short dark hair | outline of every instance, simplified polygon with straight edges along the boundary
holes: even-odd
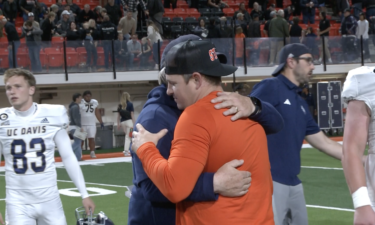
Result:
[[[326,17],[326,12],[323,11],[321,12],[320,13],[325,21]]]
[[[201,74],[205,77],[203,78],[207,80],[206,81],[213,85],[218,86],[220,85],[222,81],[221,76],[208,76]]]
[[[28,21],[25,22],[25,26],[27,26],[32,27],[33,26],[33,22],[28,20]]]
[[[75,93],[76,94],[73,94],[72,99],[75,103],[76,99],[80,97],[82,95],[79,93]]]
[[[92,95],[91,91],[87,90],[83,92],[83,97],[87,95]]]

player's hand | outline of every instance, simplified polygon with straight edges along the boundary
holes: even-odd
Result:
[[[375,225],[375,213],[370,205],[366,205],[368,206],[363,206],[356,209],[354,215],[354,225]]]
[[[101,128],[103,131],[104,127],[104,123],[99,124],[101,125]]]
[[[210,101],[213,103],[220,103],[215,105],[216,110],[217,109],[228,108],[223,114],[226,116],[234,114],[231,118],[232,121],[235,121],[241,118],[246,118],[250,116],[254,111],[255,107],[250,98],[246,96],[243,96],[237,93],[229,92],[218,92],[216,98]]]
[[[5,224],[3,218],[2,219],[2,214],[0,212],[0,224],[4,225]]]
[[[248,171],[240,171],[236,169],[238,167],[242,165],[244,161],[242,160],[233,160],[227,163],[226,163],[221,167],[219,169],[214,175],[214,182],[213,180],[214,188],[214,192],[219,194],[223,196],[232,197],[236,197],[241,196],[247,193],[249,188],[251,184],[251,173]]]
[[[88,198],[84,198],[82,201],[83,207],[85,208],[86,214],[87,215],[94,214],[95,206],[94,202],[92,201],[90,197],[86,197]]]
[[[149,142],[153,142],[156,146],[158,142],[168,131],[167,129],[164,129],[155,134],[148,132],[142,125],[138,123],[136,125],[138,132],[134,131],[133,130],[132,137],[132,151],[134,151],[136,153],[139,147],[145,143]]]

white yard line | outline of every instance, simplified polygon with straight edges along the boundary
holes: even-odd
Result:
[[[302,148],[314,148],[309,144],[304,144],[303,143]],[[340,141],[336,143],[342,144],[344,142]]]
[[[313,169],[317,169],[332,170],[343,170],[343,168],[339,168],[325,167],[321,167],[307,166],[300,166],[303,168]]]
[[[331,210],[342,211],[353,212],[356,210],[350,209],[341,208],[333,207],[320,206],[314,205],[306,205],[306,207],[311,208],[327,209]]]

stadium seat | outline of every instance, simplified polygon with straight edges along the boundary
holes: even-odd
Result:
[[[52,6],[51,5],[56,3],[56,1],[54,0],[41,0],[39,1],[43,3],[48,7]]]
[[[228,1],[227,3],[230,9],[231,8],[235,8],[240,6],[234,1]],[[223,10],[223,12],[225,8],[226,9],[225,7]]]
[[[67,50],[66,55],[67,62],[66,60],[66,62],[68,67],[70,67],[77,66],[79,62],[78,57],[79,57],[77,53],[75,51],[73,52],[69,51],[69,53]]]
[[[202,8],[198,9],[198,10],[202,17],[204,16],[211,17],[212,12],[211,12],[209,8]]]
[[[235,12],[233,8],[225,8],[224,7],[223,12],[227,17],[233,17],[233,16]]]
[[[220,17],[224,15],[223,11],[219,8],[211,8],[212,15],[215,16],[219,16]]]
[[[175,25],[181,25],[182,27],[183,21],[184,21],[182,17],[174,17],[172,20]]]
[[[61,48],[63,47],[64,37],[60,36],[53,36],[52,38],[51,45],[52,47],[57,48]]]
[[[187,12],[184,8],[175,8],[174,11],[175,15],[184,19],[184,18],[189,17],[188,13]]]
[[[182,32],[182,26],[180,25],[175,25],[171,26],[171,33],[173,38],[177,38]]]
[[[50,67],[62,67],[64,63],[63,57],[63,53],[60,50],[60,48],[56,48],[50,47],[52,48],[45,48],[44,50],[46,54],[47,58],[47,69]]]
[[[189,8],[188,10],[187,8],[187,12],[190,17],[193,17],[197,19],[202,15],[198,12],[198,10],[194,8]]]
[[[104,56],[104,51],[103,47],[97,47],[97,56],[98,54],[97,65],[99,66],[103,66],[105,65]],[[109,59],[111,58],[110,56]]]
[[[77,50],[79,57],[79,63],[86,63],[87,59],[87,53],[85,47],[78,47]]]
[[[189,7],[189,6],[186,2],[182,1],[177,1],[177,7],[180,8],[188,9]]]
[[[169,17],[163,17],[162,19],[163,31],[166,33],[170,33],[171,29],[170,27],[174,24]]]
[[[46,67],[48,62],[47,60],[47,56],[42,48],[40,51],[40,59],[41,65],[42,67]]]
[[[0,68],[9,68],[9,62],[8,55],[9,53],[8,48],[0,48]]]

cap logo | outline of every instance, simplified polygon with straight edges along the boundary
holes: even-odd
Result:
[[[217,54],[216,56],[215,48],[213,48],[209,50],[209,54],[211,61],[215,61],[213,60],[218,59]]]

